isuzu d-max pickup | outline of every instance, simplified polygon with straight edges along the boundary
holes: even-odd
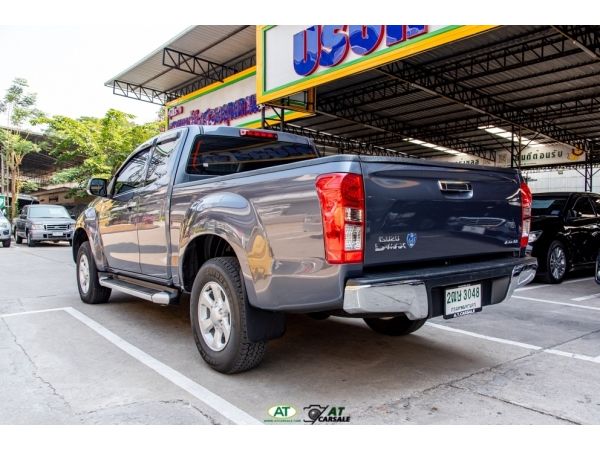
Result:
[[[111,180],[91,179],[87,191],[97,197],[79,217],[73,237],[73,253],[80,296],[84,303],[106,303],[113,289],[163,305],[175,303],[183,293],[189,294],[193,336],[204,361],[224,374],[248,370],[262,361],[267,340],[283,336],[287,313],[310,313],[317,317],[338,316],[362,318],[373,331],[396,336],[415,332],[431,317],[452,318],[477,312],[510,297],[515,289],[531,281],[537,268],[536,259],[525,255],[530,221],[531,193],[517,170],[459,165],[412,158],[347,155],[320,157],[311,140],[288,133],[217,126],[189,126],[164,133],[137,147]]]

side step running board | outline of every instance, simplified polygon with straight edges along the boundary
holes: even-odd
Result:
[[[161,286],[151,287],[150,283],[140,282],[145,284],[144,285],[138,284],[121,278],[107,277],[99,277],[99,285],[109,288],[158,304],[164,305],[168,305],[174,302],[178,296],[178,292],[173,289],[169,289]]]

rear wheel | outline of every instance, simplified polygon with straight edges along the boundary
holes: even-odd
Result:
[[[382,318],[365,318],[364,321],[372,330],[384,335],[393,336],[399,336],[411,334],[421,328],[426,323],[427,319],[410,320],[405,316],[394,316],[396,317]]]
[[[97,270],[90,246],[89,242],[84,242],[78,249],[76,273],[78,288],[81,300],[85,303],[91,304],[107,303],[111,294],[111,289],[104,287],[99,284],[99,279]]]
[[[550,244],[546,258],[546,273],[544,278],[547,283],[557,284],[562,282],[568,270],[568,265],[566,252],[563,244],[559,241],[554,241]]]
[[[251,342],[248,337],[248,327],[246,313],[246,297],[237,259],[233,257],[217,257],[209,260],[201,267],[194,281],[190,299],[190,311],[193,335],[199,352],[206,363],[219,372],[230,374],[246,371],[258,365],[263,359],[266,349],[265,341]]]

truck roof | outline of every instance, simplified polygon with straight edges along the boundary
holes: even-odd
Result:
[[[190,125],[182,127],[170,129],[167,133],[175,130],[187,128],[192,132],[198,134],[232,136],[240,136],[240,130],[245,129],[253,131],[258,131],[262,129],[239,128],[239,127],[216,125]],[[276,133],[278,142],[280,141],[307,144],[312,145],[312,140],[306,137],[276,130],[263,130]]]

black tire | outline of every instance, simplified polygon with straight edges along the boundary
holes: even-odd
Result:
[[[11,239],[8,239],[3,241],[3,247],[6,248],[10,247],[11,243]]]
[[[549,246],[546,255],[546,271],[544,274],[543,279],[546,283],[553,284],[561,284],[569,270],[568,263],[568,259],[566,251],[564,245],[559,241],[553,241]],[[564,268],[561,275],[560,271],[556,274],[553,272],[551,259],[554,252],[559,252],[562,251],[562,255],[564,255]]]
[[[28,231],[27,234],[27,243],[28,247],[35,247],[36,245],[36,241],[32,239],[32,235],[31,231]]]
[[[70,247],[74,246],[73,245],[73,241],[72,239],[67,241]]]
[[[246,315],[246,295],[241,276],[239,263],[235,257],[219,257],[211,259],[204,263],[198,272],[194,281],[190,298],[190,313],[193,336],[197,347],[204,361],[212,368],[222,373],[231,374],[246,371],[255,367],[262,361],[266,351],[266,342],[251,342],[248,338],[248,327]],[[203,336],[199,323],[200,295],[203,290],[211,282],[216,283],[224,292],[229,308],[230,333],[222,349],[218,350],[212,349]],[[216,327],[212,336],[216,337]],[[228,319],[224,318],[221,323]]]
[[[76,271],[76,276],[78,288],[81,300],[87,304],[98,304],[107,303],[111,294],[111,289],[104,287],[99,284],[99,279],[97,270],[90,246],[89,242],[86,241],[79,247],[77,256]],[[87,292],[83,286],[80,280],[80,266],[84,260],[84,255],[87,262],[89,278]]]
[[[20,237],[17,233],[17,231],[15,227],[14,234],[15,240],[17,244],[22,244],[22,237]]]
[[[389,318],[367,318],[363,319],[368,326],[374,331],[389,336],[401,336],[410,334],[418,330],[426,323],[427,319],[411,320],[404,316],[396,316]]]

